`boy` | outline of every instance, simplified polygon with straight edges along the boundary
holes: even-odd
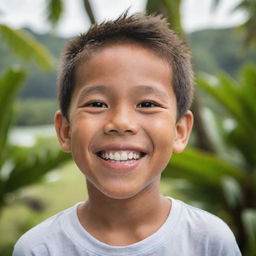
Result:
[[[187,205],[177,200],[161,196],[159,192],[160,177],[173,152],[179,153],[185,148],[192,128],[193,118],[192,113],[188,110],[191,104],[193,91],[193,74],[190,62],[190,55],[183,42],[169,29],[164,19],[158,16],[134,15],[129,17],[125,14],[116,20],[93,26],[88,32],[69,42],[66,48],[59,77],[59,92],[60,110],[55,117],[55,126],[61,147],[67,152],[71,152],[75,162],[86,178],[89,198],[87,202],[80,203],[50,218],[23,235],[16,245],[13,256],[30,255],[56,256],[65,255],[120,255],[197,256],[208,255],[217,256],[221,255],[230,256],[241,255],[233,235],[227,225],[218,218],[206,212]]]

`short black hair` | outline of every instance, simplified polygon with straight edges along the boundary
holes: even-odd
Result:
[[[191,62],[191,55],[189,50],[184,41],[175,34],[168,26],[167,20],[160,15],[148,15],[141,13],[134,14],[130,16],[126,12],[114,21],[107,21],[100,24],[96,24],[91,26],[87,33],[82,34],[67,43],[63,55],[58,77],[58,94],[60,109],[63,115],[68,119],[69,108],[72,96],[75,86],[75,70],[81,61],[85,60],[94,52],[98,49],[113,44],[129,42],[134,42],[152,50],[156,54],[165,59],[169,64],[173,74],[171,83],[177,100],[177,120],[191,107],[193,96],[193,72]]]

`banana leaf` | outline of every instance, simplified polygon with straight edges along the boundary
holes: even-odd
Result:
[[[17,68],[8,68],[0,77],[0,110],[1,108],[0,115],[1,124],[0,127],[0,169],[3,162],[4,156],[6,153],[6,145],[8,137],[8,134],[12,120],[12,110],[14,99],[24,80],[26,76],[26,72],[22,69],[20,69],[16,67]]]
[[[53,67],[54,63],[54,58],[46,48],[36,41],[32,35],[27,32],[23,30],[15,30],[3,24],[0,24],[0,39],[3,43],[5,41],[8,47],[13,51],[20,57],[26,60],[30,60],[31,59],[35,60],[39,67],[43,68],[44,69],[50,69]]]

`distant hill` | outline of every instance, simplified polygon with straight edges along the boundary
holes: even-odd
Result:
[[[189,34],[187,37],[193,54],[195,67],[196,71],[201,71],[209,73],[214,75],[220,71],[224,71],[235,77],[242,64],[246,61],[256,63],[256,49],[255,45],[250,47],[246,49],[243,39],[243,34],[235,29],[229,29],[212,29],[199,31]]]
[[[248,51],[243,50],[243,43],[242,36],[232,29],[214,29],[209,30],[204,30],[192,33],[186,36],[192,50],[195,69],[199,71],[207,72],[211,74],[215,74],[221,70],[227,72],[233,76],[235,76],[242,64],[246,61],[250,61],[256,63],[256,48],[251,47]],[[33,64],[28,64],[18,59],[15,55],[11,54],[6,45],[0,43],[0,70],[2,71],[7,66],[16,63],[27,66],[29,72],[29,76],[20,94],[19,98],[56,98],[56,71],[46,72],[42,71]],[[38,41],[45,45],[58,60],[64,46],[66,39],[60,38],[50,34],[39,35],[28,31],[36,37]]]
[[[27,63],[19,58],[9,50],[5,43],[0,43],[0,72],[10,65],[17,64],[25,67],[28,71],[28,78],[25,83],[19,97],[24,98],[56,98],[56,70],[48,71],[44,71],[38,68],[33,62]],[[34,36],[40,43],[44,44],[55,57],[59,59],[62,50],[66,41],[66,39],[61,38],[51,34],[36,34],[26,28],[25,30]]]

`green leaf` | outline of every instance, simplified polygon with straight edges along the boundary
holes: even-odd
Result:
[[[0,127],[0,169],[3,162],[4,156],[5,153],[6,155],[6,144],[11,123],[12,119],[12,108],[15,97],[23,82],[26,76],[26,72],[22,69],[16,68],[8,68],[0,77],[0,110],[1,108],[0,115],[1,124]]]
[[[222,181],[221,181],[223,193],[225,197],[226,201],[231,209],[235,209],[236,206],[240,205],[243,199],[243,196],[242,191],[240,185],[233,177],[227,176],[228,177],[223,177]]]
[[[243,105],[241,102],[240,92],[236,83],[232,83],[232,80],[226,76],[222,75],[217,78],[218,84],[214,85],[208,82],[206,78],[200,77],[197,78],[197,84],[206,91],[218,101],[227,112],[231,114],[236,121],[243,127],[244,131],[250,133],[254,133],[255,127],[248,118],[244,112]]]
[[[148,0],[147,2],[146,9],[148,13],[153,13],[160,12],[161,6],[163,5],[163,1],[161,0]]]
[[[11,162],[12,169],[8,178],[5,182],[0,193],[0,198],[3,198],[5,194],[14,192],[24,187],[32,184],[39,181],[41,179],[49,172],[56,168],[61,164],[71,158],[70,154],[65,153],[55,147],[41,144],[43,145],[36,145],[30,148],[19,147],[17,146],[13,147],[11,152],[9,161]]]
[[[247,247],[248,251],[253,252],[255,253],[256,247],[256,210],[254,209],[245,209],[242,214],[242,219],[248,239],[247,243],[248,243]],[[255,255],[253,254],[247,254],[250,255]]]
[[[53,57],[47,49],[42,45],[35,40],[34,37],[27,32],[23,30],[15,30],[3,24],[0,24],[0,39],[1,41],[5,41],[8,47],[17,54],[17,55],[26,60],[34,59],[38,65],[42,68],[46,69],[50,69],[53,67],[54,59]]]
[[[193,149],[187,149],[181,154],[177,154],[173,155],[171,160],[163,174],[164,176],[176,178],[183,178],[189,180],[191,183],[200,185],[204,184],[207,186],[220,186],[222,179],[226,177],[230,176],[237,180],[239,183],[243,183],[245,179],[244,174],[240,170],[216,156],[199,150]]]
[[[254,171],[253,170],[252,166],[256,166],[256,154],[255,156],[256,149],[256,145],[254,142],[256,139],[255,133],[251,134],[252,133],[247,133],[242,129],[238,125],[238,127],[231,131],[227,136],[227,142],[234,148],[240,152],[243,156],[245,161],[244,160],[244,165],[245,171],[249,173]]]
[[[175,30],[179,35],[183,36],[184,33],[181,22],[181,0],[163,0],[163,2],[168,13],[168,20],[170,24],[171,29]]]
[[[62,0],[48,0],[48,4],[47,8],[48,12],[48,18],[53,25],[56,25],[60,18],[63,12],[63,4]]]
[[[241,90],[240,94],[242,101],[243,106],[244,108],[244,112],[247,113],[248,121],[254,125],[255,128],[256,122],[256,106],[255,102],[256,96],[256,66],[251,64],[245,64],[243,68],[240,75],[241,86]]]
[[[181,14],[180,10],[181,6],[181,0],[148,0],[147,3],[146,9],[148,13],[159,13],[164,15],[168,20],[170,28],[176,31],[178,34],[183,35],[183,30],[181,22]]]

